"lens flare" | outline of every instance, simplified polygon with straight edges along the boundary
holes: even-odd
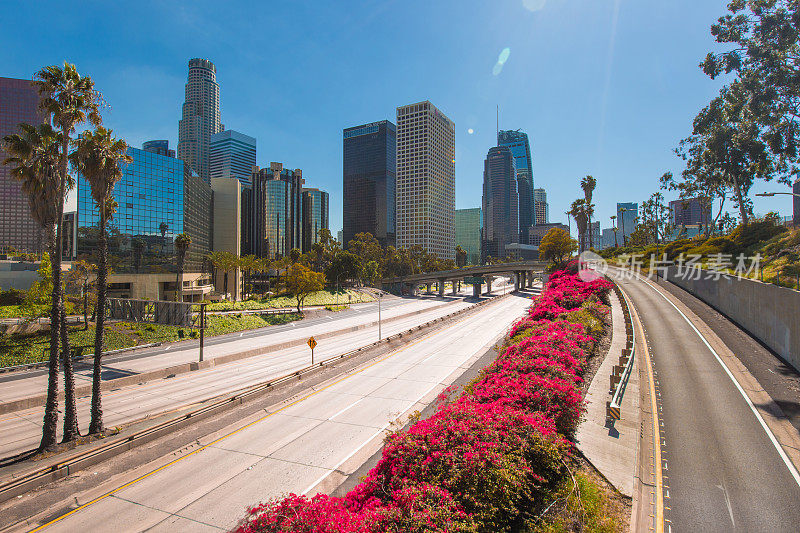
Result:
[[[473,128],[469,128],[467,131],[470,135],[474,133],[474,129]]]
[[[507,61],[510,55],[510,48],[506,46],[500,53],[497,61],[492,70],[493,75],[496,76],[500,74],[502,70],[504,65]]]

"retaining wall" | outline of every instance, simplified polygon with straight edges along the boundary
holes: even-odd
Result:
[[[800,372],[800,292],[755,280],[734,278],[706,279],[707,271],[701,271],[700,279],[686,279],[676,276],[677,268],[671,267],[667,275],[668,280],[686,290],[721,312],[770,348]]]

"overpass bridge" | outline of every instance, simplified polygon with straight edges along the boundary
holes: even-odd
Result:
[[[426,285],[429,293],[433,283],[437,284],[439,296],[444,296],[444,286],[447,281],[453,282],[453,294],[457,292],[457,281],[473,285],[473,295],[477,297],[481,294],[481,287],[484,282],[487,286],[487,292],[491,293],[491,284],[494,277],[505,274],[510,274],[514,276],[515,290],[533,286],[533,282],[536,277],[543,278],[547,263],[538,261],[521,261],[515,262],[466,267],[458,269],[426,273],[414,274],[390,278],[384,278],[381,282],[382,288],[396,294],[416,294],[417,288],[421,285]]]

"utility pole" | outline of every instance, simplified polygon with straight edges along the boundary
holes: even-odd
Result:
[[[200,303],[200,333],[199,356],[199,362],[203,362],[204,358],[204,337],[205,321],[206,309],[207,303]]]

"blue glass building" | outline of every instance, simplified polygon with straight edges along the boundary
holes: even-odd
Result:
[[[210,136],[210,178],[231,178],[238,179],[243,187],[250,187],[253,168],[256,164],[256,139],[234,130],[224,130]]]
[[[302,251],[305,253],[311,251],[313,245],[319,242],[319,230],[324,229],[329,229],[329,196],[327,192],[316,189],[307,188],[302,190],[303,242]]]
[[[617,203],[617,217],[616,222],[619,229],[618,238],[620,240],[620,244],[626,244],[628,237],[634,232],[638,219],[638,203],[634,202],[630,202],[626,203]]]
[[[497,147],[508,147],[511,151],[515,161],[517,176],[517,187],[519,199],[519,205],[518,210],[519,214],[520,242],[524,242],[522,235],[526,233],[528,227],[537,223],[536,208],[534,197],[534,182],[532,170],[532,159],[528,135],[520,130],[499,130],[497,138]]]
[[[256,167],[252,175],[252,187],[242,190],[242,227],[243,253],[274,259],[287,256],[293,248],[302,249],[303,221],[302,214],[303,200],[302,191],[304,182],[301,169],[284,169],[282,164],[273,162],[269,168],[260,169]]]
[[[506,245],[513,243],[519,243],[519,217],[518,213],[519,199],[517,189],[517,174],[513,154],[508,147],[493,147],[488,152],[485,162],[483,188],[483,209],[482,262],[487,262],[488,258],[505,258],[507,254]]]
[[[155,274],[177,272],[175,237],[181,233],[186,233],[193,239],[186,256],[184,271],[188,273],[205,271],[205,258],[211,248],[211,215],[212,195],[210,187],[180,159],[130,147],[127,154],[134,160],[124,166],[124,176],[114,187],[113,195],[118,205],[116,212],[109,222],[109,264],[115,273]],[[78,220],[77,255],[96,263],[93,257],[97,246],[99,215],[92,198],[89,183],[80,175],[78,181]]]
[[[370,233],[384,246],[395,245],[396,235],[396,125],[385,120],[343,129],[343,248],[359,233],[365,232]]]

